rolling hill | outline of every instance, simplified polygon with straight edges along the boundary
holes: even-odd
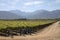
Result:
[[[17,19],[21,18],[21,17],[13,13],[6,11],[0,11],[0,19]]]
[[[60,10],[46,11],[48,10],[39,10],[32,12],[23,12],[19,10],[12,10],[10,11],[0,11],[0,19],[26,19],[24,18],[29,19],[49,19],[60,18]]]

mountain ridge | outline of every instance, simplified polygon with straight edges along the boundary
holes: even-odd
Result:
[[[0,19],[49,19],[60,18],[60,10],[46,11],[48,10],[39,10],[32,12],[25,12],[18,10],[13,10],[9,11],[0,11]]]

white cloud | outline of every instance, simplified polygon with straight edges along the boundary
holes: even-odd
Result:
[[[1,6],[4,6],[8,4],[2,3],[0,3]]]
[[[35,5],[45,3],[42,1],[34,1],[32,2],[27,2],[23,4],[27,6],[31,5]]]
[[[12,0],[10,4],[15,5],[20,1],[18,0],[13,0],[13,2]]]
[[[7,2],[5,3],[0,3],[0,5],[4,7],[5,6],[12,9],[16,8],[17,3],[21,0],[7,0]]]
[[[60,3],[60,0],[55,0],[56,3]]]
[[[10,3],[11,4],[15,4],[21,0],[2,0],[3,4],[4,2],[8,4]]]
[[[13,0],[14,3],[16,3],[20,1],[21,0]]]

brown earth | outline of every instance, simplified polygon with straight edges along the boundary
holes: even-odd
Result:
[[[47,27],[41,31],[40,31],[36,34],[29,35],[21,36],[14,36],[13,38],[9,37],[6,37],[0,36],[0,40],[60,40],[60,21],[57,22]]]

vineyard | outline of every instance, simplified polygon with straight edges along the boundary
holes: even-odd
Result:
[[[24,35],[32,35],[30,34],[35,33],[39,30],[41,30],[46,27],[50,25],[55,22],[57,21],[55,20],[0,20],[0,36],[12,36],[17,35],[15,36]]]

